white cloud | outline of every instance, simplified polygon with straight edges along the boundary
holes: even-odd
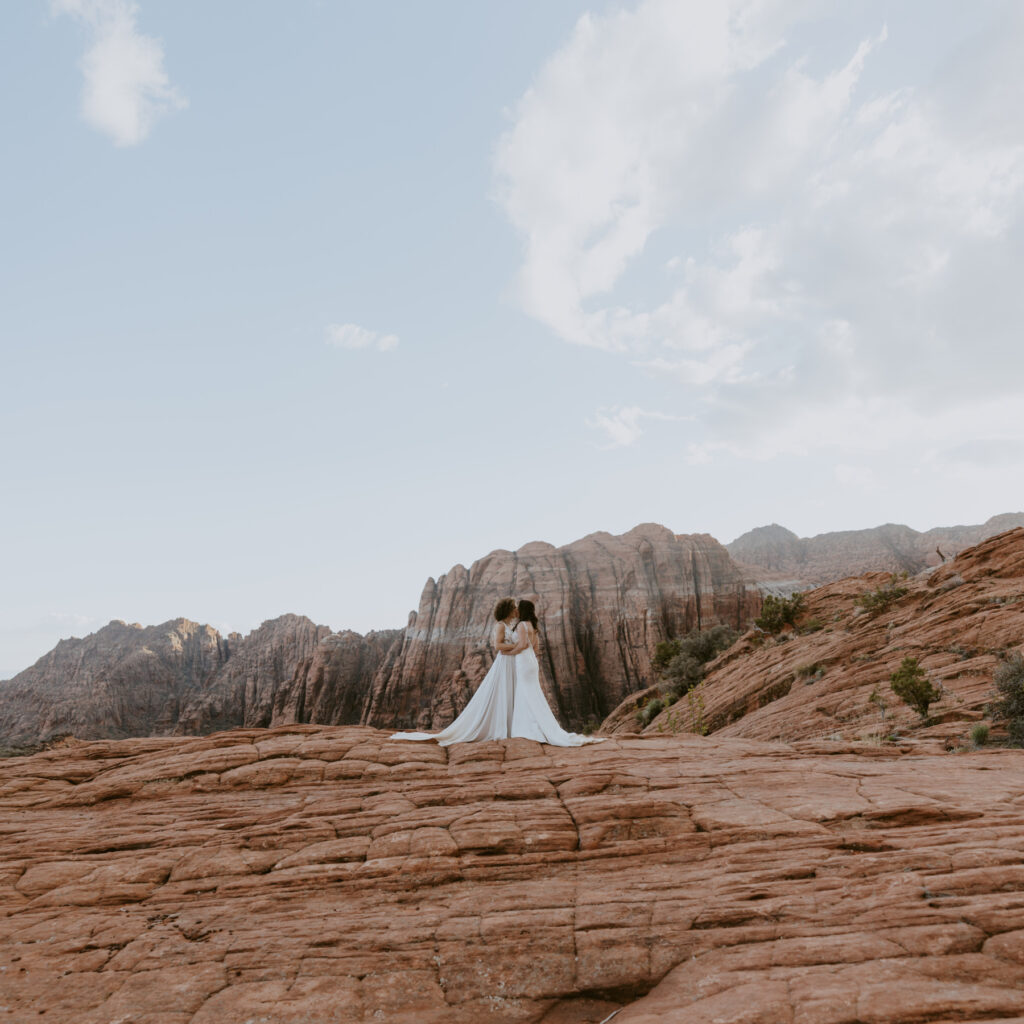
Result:
[[[592,418],[586,421],[588,426],[605,432],[608,442],[607,447],[624,447],[632,444],[644,434],[641,420],[672,421],[686,418],[643,409],[639,407],[614,407],[606,409],[599,409]]]
[[[1024,101],[1024,14],[1001,6],[1003,22],[945,56],[934,78],[873,92],[864,82],[873,60],[900,67],[900,47],[928,45],[925,39],[896,38],[880,23],[862,38],[849,38],[839,60],[791,50],[789,40],[814,8],[800,2],[647,0],[632,10],[584,17],[521,99],[495,153],[497,195],[525,247],[516,289],[523,308],[565,341],[620,353],[643,372],[678,380],[681,404],[700,411],[688,434],[691,459],[702,462],[718,451],[760,459],[824,448],[883,451],[896,439],[941,450],[970,438],[1023,439],[1024,349],[1017,338],[1024,308],[1017,270],[1024,258],[1024,126],[1010,97]],[[636,441],[640,421],[621,410],[594,418],[617,444]],[[848,30],[823,16],[811,41]]]
[[[382,334],[357,325],[349,323],[340,325],[334,324],[327,326],[327,342],[337,347],[349,349],[361,349],[370,348],[383,352],[393,350],[399,343],[398,337],[393,334]]]
[[[140,33],[136,24],[138,7],[129,0],[51,0],[53,12],[72,15],[89,29],[91,44],[79,64],[83,73],[82,114],[87,123],[107,135],[119,146],[137,145],[147,137],[157,119],[165,113],[186,107],[188,101],[171,85],[164,67],[164,49],[158,40]]]

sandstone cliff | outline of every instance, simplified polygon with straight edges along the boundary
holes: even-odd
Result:
[[[598,722],[628,694],[647,685],[654,647],[668,636],[721,621],[742,628],[759,610],[761,598],[718,542],[708,535],[677,536],[664,527],[646,523],[621,536],[596,533],[560,548],[536,541],[514,552],[496,550],[467,569],[459,565],[438,580],[429,580],[395,657],[377,673],[363,723],[379,726],[436,729],[448,724],[467,702],[493,658],[486,639],[492,627],[491,610],[502,596],[529,597],[537,602],[542,638],[542,677],[555,713],[563,724],[575,729]]]
[[[711,664],[698,701],[684,699],[651,721],[648,732],[687,731],[705,726],[717,735],[767,739],[881,737],[896,732],[939,737],[952,744],[966,744],[970,726],[983,718],[992,694],[992,678],[999,659],[1024,648],[1024,528],[1016,528],[966,550],[945,565],[896,582],[907,592],[879,614],[866,613],[856,602],[865,593],[890,585],[890,574],[874,573],[848,578],[807,592],[798,628],[767,639],[751,631]],[[931,707],[932,724],[925,723],[890,691],[889,678],[906,656],[916,657],[935,683],[943,685],[946,697]],[[638,729],[632,710],[626,702],[609,718],[608,727],[623,732]],[[885,711],[869,699],[875,687],[887,706]]]
[[[284,699],[281,692],[292,687],[298,667],[311,658],[319,642],[331,633],[329,627],[315,624],[306,617],[288,614],[266,622],[245,637],[233,641],[230,659],[204,689],[196,695],[183,709],[176,726],[178,732],[199,733],[238,726],[266,726],[272,723],[276,702]]]
[[[211,735],[79,743],[0,763],[0,1014],[14,1024],[247,1024],[597,1024],[619,1009],[613,1024],[892,1024],[1020,1020],[1024,1012],[1024,763],[1014,750],[945,754],[938,743],[785,745],[716,736],[644,737],[566,751],[520,739],[455,747],[395,743],[370,728],[297,726]]]
[[[0,682],[0,743],[6,747],[33,746],[67,734],[86,739],[177,733],[203,733],[226,728],[316,721],[331,724],[360,721],[373,679],[401,631],[372,632],[365,637],[352,632],[336,634],[303,616],[286,615],[266,622],[246,636],[222,637],[215,629],[182,619],[147,628],[116,621],[86,638],[61,641],[55,649],[10,681]]]
[[[86,738],[138,736],[173,731],[183,707],[205,687],[229,658],[230,643],[214,629],[183,619],[177,619],[155,626],[128,625],[118,619],[84,639],[63,640],[30,668],[0,684],[0,743],[9,746],[32,745],[67,733]]]
[[[913,574],[942,562],[936,548],[948,559],[967,547],[1012,528],[1024,526],[1024,513],[1009,513],[992,517],[982,525],[939,527],[922,533],[903,525],[888,524],[870,529],[827,533],[803,539],[778,524],[753,529],[725,546],[731,556],[749,569],[753,577],[760,579],[786,578],[805,586],[816,585],[871,571],[906,572]]]

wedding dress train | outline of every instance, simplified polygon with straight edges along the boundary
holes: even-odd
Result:
[[[589,737],[562,729],[551,710],[540,684],[538,660],[532,646],[528,646],[514,657],[515,669],[515,689],[511,736],[528,738],[556,746],[577,746],[603,741],[598,737]]]
[[[390,739],[417,741],[437,740],[442,747],[455,743],[521,737],[559,746],[577,746],[601,740],[567,732],[560,727],[551,710],[540,686],[538,661],[532,647],[514,656],[499,652],[477,690],[461,714],[446,728],[438,733],[416,732],[397,732]],[[509,630],[506,639],[512,643],[518,642],[516,630]]]

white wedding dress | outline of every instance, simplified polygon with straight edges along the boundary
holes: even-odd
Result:
[[[453,723],[439,733],[413,732],[397,732],[390,739],[419,741],[436,740],[442,747],[456,743],[522,737],[557,746],[577,746],[602,740],[565,731],[560,727],[551,710],[540,686],[538,661],[532,647],[514,656],[498,652],[493,664],[464,710]],[[517,630],[506,630],[506,642],[518,643]]]

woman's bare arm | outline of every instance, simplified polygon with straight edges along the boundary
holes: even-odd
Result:
[[[499,652],[509,654],[514,653],[516,645],[510,642],[506,641],[506,628],[504,623],[499,623],[498,628],[496,647]]]
[[[511,652],[513,655],[523,652],[531,643],[532,637],[535,632],[532,627],[525,622],[520,625],[526,628],[526,635],[520,639]]]

